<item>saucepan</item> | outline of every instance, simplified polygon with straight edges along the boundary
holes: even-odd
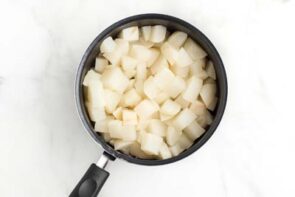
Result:
[[[110,26],[97,36],[87,49],[82,59],[77,72],[75,86],[75,94],[77,109],[81,120],[86,130],[95,141],[102,146],[104,152],[96,164],[92,164],[78,183],[70,195],[72,197],[90,197],[97,196],[103,185],[110,174],[104,169],[109,160],[113,161],[117,159],[122,159],[128,162],[136,164],[149,166],[169,164],[185,158],[196,151],[205,144],[215,131],[221,120],[225,109],[227,97],[227,79],[225,69],[221,58],[217,50],[208,38],[200,31],[195,27],[187,22],[178,18],[171,16],[159,14],[141,14],[123,19]],[[94,66],[95,59],[100,50],[100,46],[103,40],[109,36],[115,37],[122,29],[132,26],[144,26],[146,25],[165,25],[170,32],[178,30],[186,33],[202,47],[207,53],[209,57],[213,62],[216,74],[218,103],[213,113],[214,118],[212,123],[204,134],[196,140],[192,146],[178,155],[171,158],[162,160],[146,159],[141,159],[128,155],[116,150],[109,144],[94,130],[94,124],[90,119],[88,115],[84,104],[85,99],[83,93],[82,82],[88,70]]]

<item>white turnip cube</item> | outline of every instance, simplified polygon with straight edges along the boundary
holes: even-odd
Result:
[[[208,125],[210,125],[212,123],[213,119],[213,117],[207,109],[205,112],[205,113],[199,116],[198,115],[197,121],[200,126],[204,128]]]
[[[183,109],[173,120],[173,124],[176,129],[181,130],[182,130],[190,124],[191,124],[191,122],[195,120],[198,117],[195,114],[188,109]]]
[[[117,46],[117,45],[113,39],[111,38],[113,37],[108,37],[101,43],[100,50],[103,53],[109,53],[114,52]]]
[[[216,94],[216,85],[214,84],[204,84],[200,92],[200,97],[201,95],[202,100],[207,107],[208,109],[208,107],[214,99]]]
[[[136,131],[135,126],[131,125],[122,125],[122,121],[116,120],[110,120],[108,123],[108,130],[110,134],[111,137],[113,138],[125,140],[132,141],[136,140]]]
[[[160,90],[156,84],[155,80],[154,82],[154,77],[150,76],[147,80],[144,81],[144,92],[146,96],[150,99],[153,99],[157,97],[157,96],[160,92]]]
[[[117,52],[121,54],[121,56],[124,56],[128,54],[129,52],[129,47],[130,49],[129,42],[123,39],[117,38],[115,41],[117,45],[116,51],[114,52]]]
[[[141,97],[134,88],[128,91],[123,95],[121,104],[125,107],[133,107],[137,105],[141,100]]]
[[[168,68],[169,66],[169,65],[166,59],[165,59],[161,54],[151,67],[151,72],[153,75],[160,71],[164,68]]]
[[[123,56],[121,61],[121,65],[123,70],[133,70],[133,69],[135,70],[138,63],[139,62],[135,59],[131,57],[127,56]]]
[[[177,103],[173,101],[170,99],[168,100],[166,100],[162,105],[160,109],[160,113],[163,114],[171,116],[175,116],[181,109],[181,106]]]
[[[172,157],[172,155],[169,148],[168,147],[166,143],[162,143],[162,145],[160,149],[159,155],[161,159],[167,159]]]
[[[174,157],[178,155],[185,150],[185,149],[178,144],[176,144],[170,147],[169,148],[170,151]]]
[[[85,105],[87,109],[88,114],[90,119],[91,120],[95,122],[97,121],[104,120],[106,117],[106,115],[104,107],[93,107],[91,103],[87,102],[86,101]]]
[[[157,49],[153,48],[148,50],[150,50],[150,57],[148,61],[147,62],[147,67],[151,67],[157,59],[159,57],[160,53],[161,52]]]
[[[136,125],[138,123],[136,111],[135,113],[133,110],[129,110],[125,109],[122,112],[122,116],[123,124],[126,125]]]
[[[210,104],[209,103],[208,108],[210,111],[214,111],[214,109],[215,109],[218,102],[218,98],[216,97],[214,97],[214,98]]]
[[[142,62],[138,64],[136,68],[136,79],[139,80],[145,80],[147,76],[147,70],[146,63],[145,63]]]
[[[182,134],[182,131],[178,130],[177,131],[174,127],[168,126],[166,136],[166,141],[169,146],[173,146],[179,139]]]
[[[122,30],[120,34],[120,37],[124,39],[124,40],[131,41],[135,41],[139,39],[139,30],[137,26],[131,26],[133,27],[129,27]]]
[[[207,53],[194,41],[190,38],[188,38],[184,44],[184,46],[183,46],[186,51],[190,56],[193,59],[191,60],[196,60],[201,59],[207,56]]]
[[[183,148],[186,149],[190,147],[193,143],[194,142],[190,139],[183,133],[180,137],[177,143],[178,144]]]
[[[104,90],[104,94],[105,108],[107,113],[111,113],[115,110],[119,103],[121,98],[121,94],[120,94],[116,92],[111,90],[106,89]]]
[[[95,80],[96,81],[100,81],[101,75],[96,72],[92,69],[90,69],[86,74],[84,78],[83,83],[84,86],[88,86],[89,85],[89,81]]]
[[[93,79],[88,81],[87,96],[87,100],[91,105],[94,108],[103,108],[105,104],[104,95],[104,91],[103,86],[100,80],[98,79]]]
[[[216,75],[214,66],[212,61],[208,61],[206,68],[206,73],[207,71],[208,76],[215,80],[216,80]]]
[[[136,59],[137,61],[142,62],[148,62],[150,59],[152,55],[152,54],[151,50],[146,47],[142,45],[137,45],[135,44],[131,46],[130,52],[130,56]]]
[[[143,92],[144,86],[144,80],[142,79],[136,79],[135,82],[134,87],[137,92],[141,97],[145,97],[144,90]]]
[[[181,92],[185,90],[186,86],[185,80],[178,76],[175,77],[174,77],[172,81],[169,83],[167,85],[164,90],[171,98],[175,99]]]
[[[187,34],[183,32],[177,31],[173,33],[169,36],[169,37],[167,41],[170,45],[177,49],[181,47],[184,43],[187,38]]]
[[[142,27],[141,28],[141,32],[143,37],[145,41],[149,41],[151,36],[152,28],[152,26],[144,26]]]
[[[189,109],[198,116],[204,114],[206,110],[206,107],[204,103],[198,100],[194,101],[190,106]]]
[[[158,155],[160,151],[161,147],[163,143],[163,139],[160,136],[149,133],[144,133],[141,138],[141,149],[145,152],[149,154],[156,155]]]
[[[153,113],[157,112],[159,110],[159,106],[155,103],[150,100],[146,99],[144,100],[142,100],[135,108],[135,110],[140,118],[145,119],[146,119],[153,115]]]
[[[128,147],[135,142],[131,141],[119,140],[114,140],[114,144],[113,142],[114,148],[116,150],[123,150]]]
[[[182,67],[186,67],[193,63],[193,62],[188,53],[187,53],[183,47],[178,51],[178,54],[175,62],[175,66]]]
[[[187,82],[187,86],[185,90],[182,95],[184,99],[190,102],[194,102],[197,98],[202,88],[203,82],[204,81],[194,76],[192,76]]]
[[[158,103],[158,104],[162,104],[164,102],[168,99],[169,99],[169,95],[165,92],[164,93],[163,91],[159,93],[155,99],[154,97],[154,101]]]
[[[189,105],[191,103],[186,100],[182,98],[184,97],[180,94],[175,100],[175,102],[179,104],[183,110],[184,109],[187,108]]]
[[[102,73],[107,66],[108,65],[108,61],[104,58],[100,57],[96,57],[95,62],[95,71],[99,72],[97,73]]]
[[[187,78],[189,74],[190,68],[189,66],[185,67],[181,67],[173,65],[172,67],[171,65],[171,69],[173,73],[177,76],[181,77],[182,78]]]
[[[162,70],[155,74],[154,79],[154,80],[157,85],[161,90],[165,90],[165,89],[169,83],[174,80],[174,75],[170,70],[169,68],[163,68]]]
[[[158,43],[163,42],[166,36],[166,27],[161,25],[156,25],[152,27],[151,35],[150,37],[150,41],[155,42],[153,43]]]
[[[161,46],[160,50],[161,48],[161,52],[163,55],[168,61],[172,66],[174,64],[176,60],[178,55],[178,51],[168,43],[166,42]]]
[[[164,123],[158,119],[152,119],[152,121],[151,119],[147,128],[147,130],[148,132],[162,137],[166,136],[166,131],[167,127],[166,127],[165,123]]]
[[[101,77],[101,81],[102,81],[104,87],[118,92],[119,93],[123,93],[126,89],[129,83],[129,82],[128,78],[124,75],[120,68],[116,67],[112,67],[104,71],[104,72]]]
[[[114,117],[118,120],[122,120],[122,114],[123,108],[122,107],[118,107],[118,108],[114,110],[112,114],[113,114]]]
[[[187,136],[189,138],[193,141],[200,137],[205,131],[205,129],[200,126],[196,121],[193,121],[191,124],[184,129],[184,132]]]

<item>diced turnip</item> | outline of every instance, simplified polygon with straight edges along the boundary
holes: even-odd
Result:
[[[176,130],[174,127],[168,126],[166,136],[166,141],[169,146],[173,146],[179,139],[182,134],[183,133],[179,130]]]
[[[208,61],[206,68],[206,73],[207,71],[208,76],[215,80],[216,80],[216,75],[213,63],[212,61]]]
[[[130,154],[138,158],[145,159],[153,159],[154,157],[155,156],[149,155],[143,151],[142,151],[139,143],[135,142],[134,143],[130,145]]]
[[[190,56],[193,59],[191,60],[196,60],[201,59],[207,56],[207,53],[194,41],[190,38],[188,38],[184,44],[184,46],[183,46],[186,51]]]
[[[173,33],[172,33],[168,39],[167,42],[172,46],[177,49],[181,47],[184,43],[187,38],[187,34],[183,32],[177,31]]]
[[[109,141],[113,138],[111,138],[109,133],[101,133],[101,135],[105,141],[106,142],[111,142]]]
[[[190,65],[191,73],[193,75],[201,79],[206,79],[208,76],[207,72],[204,69],[203,71],[202,63],[200,62],[204,62],[205,65],[205,59],[201,59],[194,62],[194,63]]]
[[[151,36],[152,27],[150,26],[144,26],[142,27],[141,28],[141,32],[143,37],[145,41],[149,41]]]
[[[188,137],[193,141],[200,137],[205,131],[205,129],[200,126],[196,121],[193,121],[191,124],[184,129],[184,132],[187,136]]]
[[[149,154],[156,155],[158,155],[160,151],[161,147],[163,143],[163,141],[162,137],[159,136],[154,134],[148,133],[144,133],[141,138],[141,149],[145,152]]]
[[[162,121],[166,121],[173,118],[173,116],[164,114],[162,113],[160,113],[160,120]]]
[[[208,107],[214,99],[216,94],[216,85],[214,84],[204,84],[200,92],[200,97],[201,95],[202,100],[207,107],[208,109]]]
[[[135,80],[136,79],[131,79],[130,78],[129,83],[127,87],[126,91],[128,91],[134,88]]]
[[[177,103],[169,99],[170,100],[166,100],[163,104],[160,109],[160,113],[165,114],[170,116],[174,116],[181,110],[181,106]]]
[[[174,77],[172,81],[168,84],[167,85],[164,90],[170,97],[174,99],[175,98],[186,88],[186,84],[184,80],[184,79],[180,78],[182,77],[177,76],[175,77]]]
[[[122,125],[122,122],[118,120],[110,120],[108,123],[108,130],[112,138],[125,140],[132,141],[136,140],[136,133],[135,126],[131,125]]]
[[[99,72],[97,73],[102,73],[107,66],[108,65],[108,61],[104,58],[100,57],[96,57],[95,62],[95,71]]]
[[[141,63],[138,64],[136,68],[136,79],[139,80],[145,80],[147,77],[147,70],[146,63],[141,62]]]
[[[187,82],[187,86],[185,91],[184,91],[182,95],[184,99],[190,102],[192,102],[196,100],[202,88],[203,81],[200,79],[194,76],[192,76]]]
[[[94,121],[94,122],[98,121],[103,120],[106,118],[106,114],[105,111],[103,107],[93,107],[91,103],[87,102],[85,104],[87,109],[90,120]]]
[[[191,124],[191,122],[195,120],[198,117],[195,114],[188,109],[183,109],[173,120],[173,125],[174,125],[176,129],[181,130],[182,130],[190,124]]]
[[[160,71],[164,68],[168,68],[169,66],[167,60],[163,57],[165,56],[160,55],[158,58],[151,67],[151,73],[154,74],[155,74]]]
[[[131,41],[135,41],[139,39],[139,30],[137,26],[131,26],[133,27],[129,27],[122,30],[120,35],[124,40]]]
[[[146,99],[144,100],[142,100],[135,108],[135,110],[140,118],[144,119],[148,119],[147,118],[153,115],[153,113],[154,113],[159,110],[159,106],[155,103],[150,100]]]
[[[117,51],[116,49],[114,52],[107,52],[102,55],[114,66],[119,66],[121,60],[122,54],[122,53]]]
[[[144,92],[146,96],[150,99],[153,99],[157,97],[157,96],[160,92],[160,90],[157,85],[155,81],[154,82],[154,77],[150,76],[147,80],[144,81]]]
[[[120,101],[121,97],[121,94],[120,94],[116,92],[111,90],[105,89],[104,92],[104,96],[105,106],[106,112],[111,113],[115,110]]]
[[[210,104],[209,103],[208,108],[210,111],[214,111],[215,108],[217,104],[218,100],[217,96],[216,98],[215,96],[214,98]]]
[[[174,64],[176,60],[178,55],[178,51],[168,43],[166,41],[161,47],[161,52],[163,55],[168,61],[172,66]]]
[[[210,125],[212,123],[213,119],[213,118],[209,111],[207,110],[205,110],[205,113],[199,116],[198,115],[197,121],[200,126],[204,128],[208,125]]]
[[[167,159],[172,157],[172,155],[169,148],[168,147],[166,143],[162,143],[162,145],[160,149],[159,155],[161,159]]]
[[[206,110],[206,107],[204,103],[198,100],[194,101],[190,106],[189,109],[198,116],[204,114]]]
[[[121,56],[124,56],[128,54],[129,50],[129,42],[123,39],[117,38],[115,41],[117,45],[117,47],[115,52],[117,52],[121,54]]]
[[[172,68],[171,69],[175,75],[183,78],[187,78],[187,77],[189,74],[190,68],[189,66],[185,67],[179,67],[174,65],[170,67]]]
[[[184,97],[180,94],[175,100],[175,102],[179,104],[182,108],[183,109],[187,108],[189,105],[191,103],[186,100],[182,98]]]
[[[116,42],[111,38],[113,37],[107,37],[102,43],[100,47],[100,51],[103,53],[110,53],[114,52],[117,46]]]
[[[177,57],[175,61],[175,66],[182,67],[186,67],[193,63],[193,62],[189,55],[183,47],[178,51],[178,53]]]
[[[164,90],[171,81],[174,80],[174,75],[170,70],[169,68],[163,68],[162,70],[155,74],[154,79],[154,80],[158,87],[162,90]]]
[[[121,65],[123,70],[131,70],[136,69],[136,68],[138,61],[135,59],[131,57],[127,56],[123,56],[121,61]]]
[[[170,147],[169,148],[170,151],[174,157],[178,155],[185,150],[185,149],[178,144],[176,144]]]
[[[141,97],[134,88],[130,90],[125,93],[122,98],[121,103],[124,107],[133,107],[137,105],[141,100]]]
[[[177,140],[177,144],[179,144],[182,148],[186,149],[190,147],[193,143],[194,142],[190,139],[183,133],[180,137],[178,141]]]
[[[132,111],[134,110],[129,110],[125,109],[122,112],[122,116],[123,124],[126,125],[135,125],[139,122],[137,120],[137,116],[136,112]]]
[[[136,79],[135,82],[134,87],[138,94],[142,97],[146,96],[145,95],[143,90],[144,88],[144,80],[142,79]]]
[[[151,119],[140,119],[139,117],[138,122],[136,129],[140,131],[142,130],[146,130],[149,124],[150,120]]]
[[[89,85],[89,81],[95,80],[96,81],[100,81],[101,75],[96,72],[92,69],[90,69],[87,73],[84,78],[83,83],[84,86],[88,86]]]
[[[94,126],[94,130],[100,133],[107,133],[108,131],[108,118],[107,118],[103,120],[96,121]]]
[[[123,108],[122,107],[118,107],[117,109],[112,112],[114,113],[112,113],[114,117],[118,120],[122,120],[122,114]]]
[[[126,89],[129,83],[129,82],[128,78],[124,75],[120,68],[116,67],[112,67],[104,71],[104,72],[101,77],[101,81],[102,81],[104,87],[118,92],[119,93],[123,93]]]
[[[105,104],[104,95],[104,91],[103,86],[100,80],[98,79],[93,79],[88,81],[87,96],[87,100],[91,105],[94,108],[103,108]]]
[[[156,25],[152,27],[151,35],[150,37],[150,41],[151,41],[155,43],[159,43],[164,41],[166,34],[166,27],[161,25]]]
[[[155,61],[156,61],[160,54],[159,50],[157,49],[152,48],[151,50],[150,48],[150,53],[151,51],[150,56],[150,57],[148,61],[147,62],[147,67],[151,67]]]
[[[131,141],[119,140],[115,140],[113,144],[114,144],[114,149],[117,150],[123,150],[127,147],[128,147],[135,142]]]
[[[147,131],[150,133],[163,137],[166,135],[166,128],[167,130],[165,123],[162,122],[158,119],[152,119],[152,121],[151,119],[147,128]]]
[[[131,46],[130,52],[130,56],[136,59],[137,61],[142,62],[148,62],[150,59],[152,55],[152,54],[151,50],[144,46],[136,44],[135,44]]]
[[[169,99],[169,95],[165,92],[164,93],[163,91],[159,93],[155,99],[154,97],[154,101],[158,103],[158,104],[162,104],[164,102],[168,99]]]

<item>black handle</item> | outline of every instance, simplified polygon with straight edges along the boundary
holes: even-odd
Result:
[[[94,164],[91,164],[91,165],[85,174],[76,186],[72,192],[69,197],[96,197],[107,179],[109,175],[109,173],[103,169],[101,168],[100,168]]]

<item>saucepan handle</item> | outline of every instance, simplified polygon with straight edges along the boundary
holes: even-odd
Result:
[[[99,160],[97,164],[91,164],[90,166],[84,175],[74,189],[69,196],[70,197],[96,197],[100,191],[103,186],[109,175],[109,172],[108,172],[103,169],[106,165],[109,159],[104,153]]]

